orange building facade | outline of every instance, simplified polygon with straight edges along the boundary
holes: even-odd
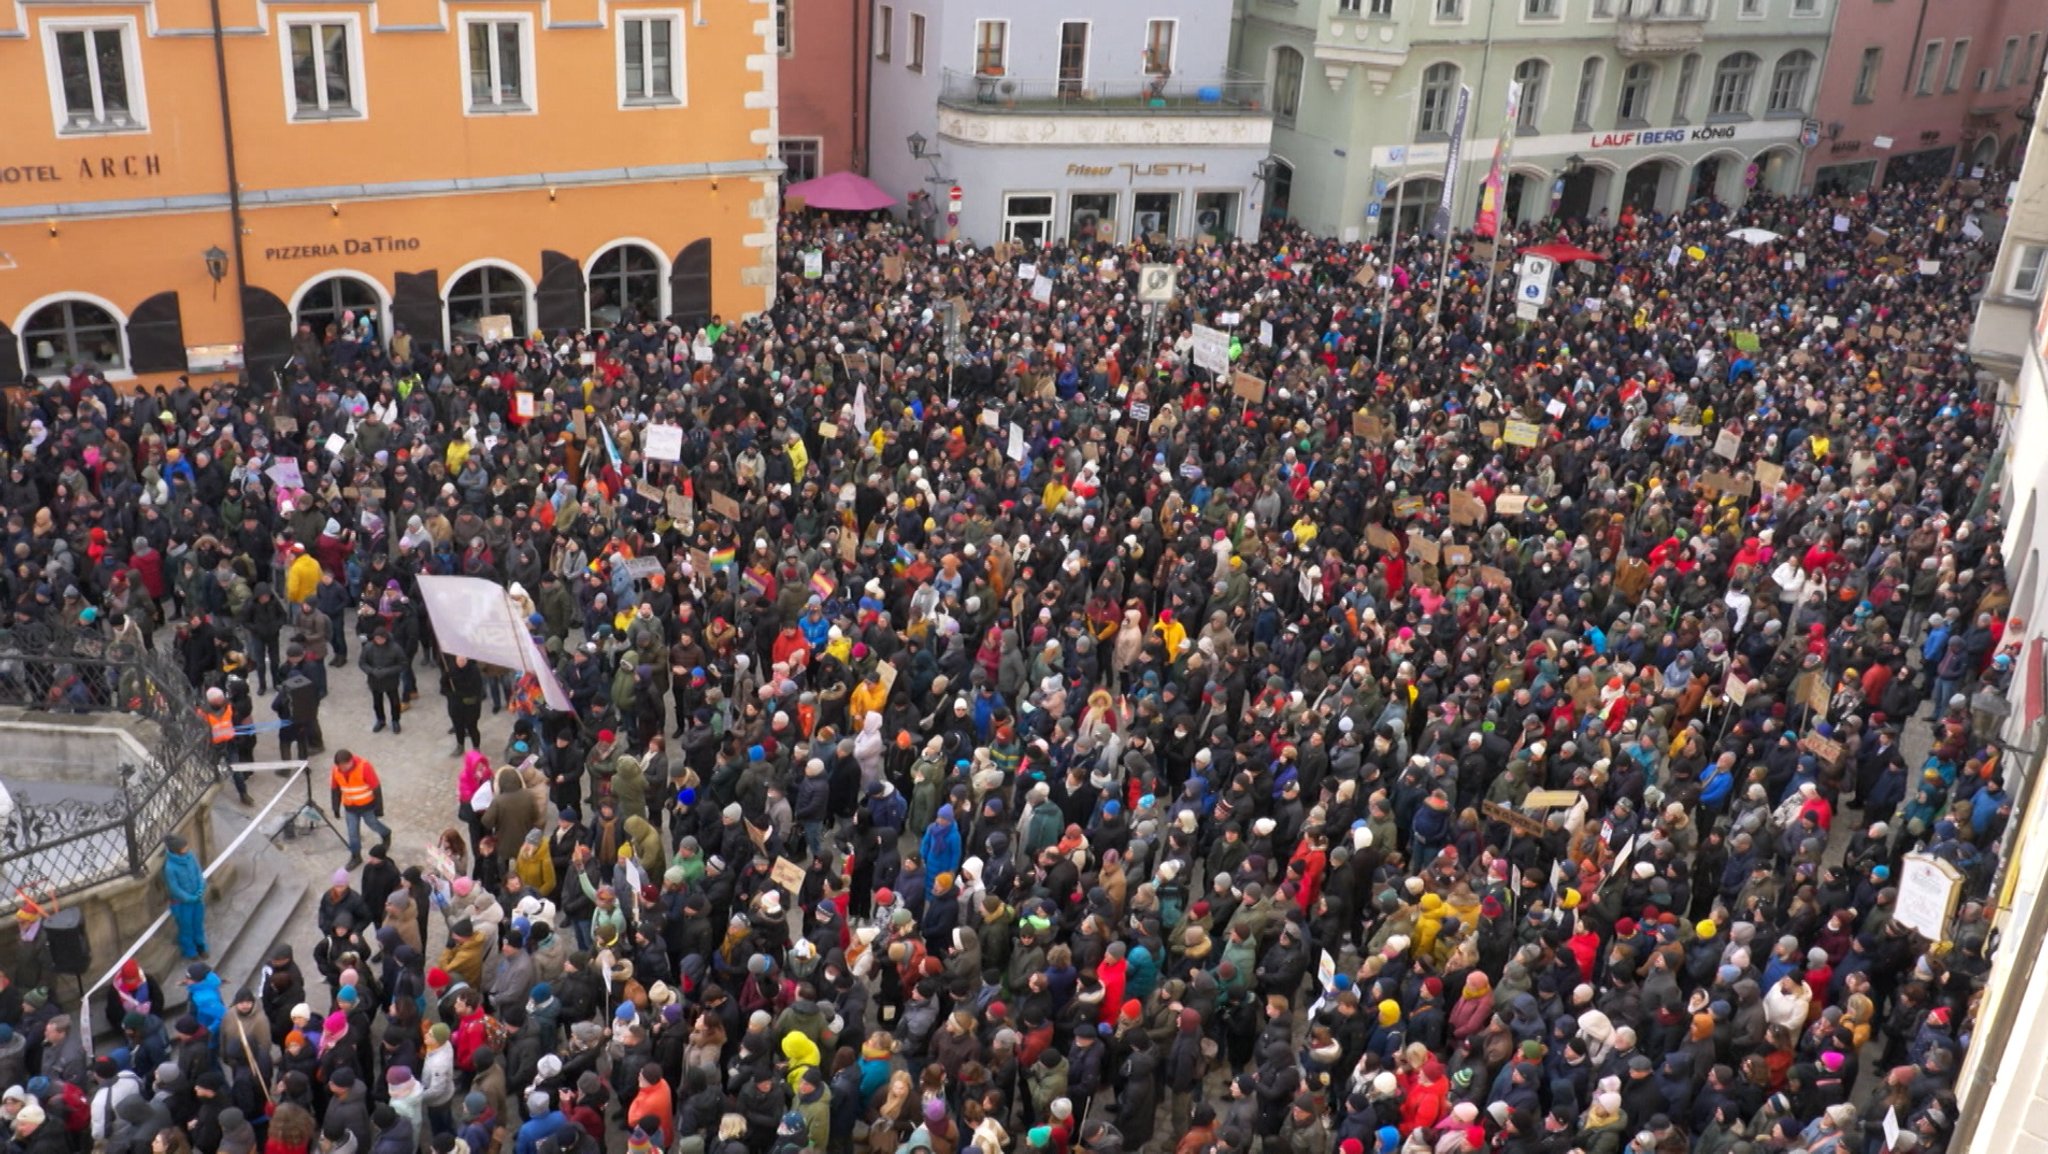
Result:
[[[402,327],[416,343],[442,347],[498,325],[549,334],[640,317],[700,322],[749,315],[771,305],[778,187],[775,16],[771,0],[675,0],[646,4],[580,0],[178,0],[20,2],[0,7],[0,271],[0,384],[60,374],[87,360],[118,382],[248,370],[257,381],[285,364],[298,326],[367,325],[384,340]]]

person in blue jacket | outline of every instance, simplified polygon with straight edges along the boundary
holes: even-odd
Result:
[[[209,956],[205,924],[205,879],[199,862],[189,850],[187,840],[176,833],[164,836],[165,855],[163,877],[173,917],[177,925],[178,942],[181,955],[187,960]]]
[[[940,805],[934,820],[924,833],[920,842],[920,857],[924,867],[928,897],[931,892],[929,888],[941,873],[957,873],[962,860],[962,843],[954,818],[953,806]]]
[[[184,984],[187,988],[190,1011],[206,1029],[209,1035],[217,1035],[225,1018],[226,1008],[221,991],[221,978],[204,961],[193,961],[187,969]]]

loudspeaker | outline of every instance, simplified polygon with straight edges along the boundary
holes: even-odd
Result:
[[[84,927],[82,912],[76,909],[66,908],[57,911],[43,920],[41,931],[46,937],[52,966],[57,972],[74,976],[82,976],[90,970],[92,964],[90,943]]]

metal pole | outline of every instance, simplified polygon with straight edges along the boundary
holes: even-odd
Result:
[[[1388,277],[1381,296],[1381,313],[1378,329],[1378,341],[1375,347],[1374,366],[1378,369],[1383,354],[1390,311],[1393,284],[1390,269],[1399,256],[1401,213],[1405,197],[1405,176],[1407,165],[1407,148],[1412,147],[1415,119],[1417,115],[1420,89],[1419,85],[1410,92],[1409,110],[1410,142],[1404,146],[1401,163],[1396,173],[1396,202],[1389,248],[1382,275]]]

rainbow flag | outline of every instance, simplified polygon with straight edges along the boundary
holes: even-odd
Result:
[[[906,572],[911,562],[914,558],[914,554],[905,546],[899,545],[891,564],[891,568],[896,575],[900,576]]]
[[[813,593],[821,600],[829,600],[836,590],[836,583],[829,574],[819,571],[810,576],[809,585]]]
[[[731,569],[734,565],[736,558],[736,550],[729,546],[711,551],[710,556],[711,569],[715,572]]]

